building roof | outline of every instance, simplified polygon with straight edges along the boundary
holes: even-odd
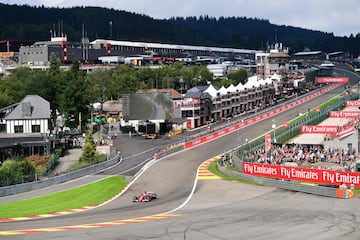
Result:
[[[183,51],[195,51],[218,52],[223,52],[235,54],[239,53],[241,54],[245,53],[246,54],[255,54],[256,50],[241,49],[233,48],[226,48],[207,46],[184,45],[178,44],[155,43],[149,42],[141,42],[123,41],[103,39],[97,39],[89,43],[92,45],[101,44],[109,44],[115,46],[120,46],[139,47],[143,47],[149,49],[157,48],[164,49],[171,49]]]
[[[108,112],[122,112],[123,108],[122,101],[122,99],[118,99],[120,100],[111,100],[104,102],[102,107],[103,111]]]
[[[282,52],[271,52],[268,57],[271,58],[281,58],[279,57],[283,58],[287,58],[291,57],[286,53]]]
[[[245,84],[244,87],[250,89],[254,88],[254,87],[256,88],[260,86],[260,84],[257,79],[257,76],[255,75],[253,76],[248,78],[248,80]]]
[[[206,90],[209,86],[210,85],[202,85],[200,86],[196,86],[188,90],[188,91],[193,92],[202,92]]]
[[[337,55],[346,54],[345,52],[341,51],[338,51],[334,52],[328,53],[329,56]]]
[[[166,88],[168,89],[153,89],[143,90],[144,92],[153,93],[170,93],[172,99],[177,100],[175,99],[180,99],[182,98],[181,93],[180,93],[174,89],[170,88]]]
[[[181,124],[187,121],[187,119],[185,118],[173,118],[171,119],[172,123],[179,124]]]
[[[228,93],[227,89],[223,86],[217,91],[221,94],[219,95],[226,95]]]
[[[244,85],[240,82],[234,87],[238,90],[241,91],[245,89]]]
[[[237,90],[233,84],[231,84],[227,89],[228,92],[236,92],[236,90]]]
[[[203,92],[205,92],[209,93],[212,97],[216,97],[218,93],[218,91],[211,83],[206,90]]]
[[[184,98],[200,98],[202,94],[202,92],[193,92],[189,91],[185,94]]]
[[[294,54],[294,56],[310,56],[317,55],[323,53],[322,51],[307,51],[303,52],[299,52]]]
[[[48,101],[41,97],[37,95],[27,95],[14,109],[14,110],[5,117],[5,120],[32,119],[50,119],[50,104]]]

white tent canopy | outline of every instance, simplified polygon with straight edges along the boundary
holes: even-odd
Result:
[[[232,84],[227,88],[227,92],[236,92],[236,89],[234,85]]]
[[[247,83],[245,85],[246,88],[251,89],[255,87],[255,88],[260,86],[260,85],[257,80],[257,76],[251,76],[253,77],[249,77]]]
[[[223,85],[219,90],[218,93],[219,91],[220,95],[226,95],[228,91],[227,90]]]
[[[208,85],[210,86],[203,92],[206,92],[214,98],[217,96],[218,92],[212,84]]]
[[[235,88],[239,91],[241,91],[245,90],[245,87],[244,86],[240,81],[236,86]]]

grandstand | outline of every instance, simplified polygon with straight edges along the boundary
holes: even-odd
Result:
[[[329,117],[317,125],[326,126],[339,126],[339,132],[335,134],[323,134],[319,133],[307,134],[301,134],[294,138],[288,141],[289,144],[300,144],[319,145],[323,145],[325,149],[334,148],[339,148],[348,149],[346,148],[355,149],[358,153],[358,145],[352,143],[357,143],[358,135],[358,131],[347,131],[353,127],[357,130],[358,119],[341,118],[333,118]],[[358,107],[348,107],[341,111],[359,111]]]

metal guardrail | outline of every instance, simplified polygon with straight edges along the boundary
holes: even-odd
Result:
[[[5,196],[21,193],[28,191],[39,189],[62,183],[91,174],[98,172],[112,166],[120,161],[121,157],[119,152],[113,159],[94,165],[75,171],[64,174],[59,176],[53,177],[47,179],[34,182],[30,182],[22,184],[13,185],[4,187],[0,187],[0,197]]]

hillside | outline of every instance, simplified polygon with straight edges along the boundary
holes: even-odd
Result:
[[[293,52],[301,51],[306,48],[313,50],[322,50],[327,52],[336,51],[346,51],[356,56],[360,54],[360,33],[355,37],[335,37],[332,33],[328,33],[282,25],[275,25],[266,20],[262,19],[239,17],[225,17],[215,18],[207,16],[165,19],[161,20],[152,18],[144,15],[111,9],[96,7],[52,8],[10,5],[0,3],[0,39],[23,40],[49,40],[51,31],[62,32],[66,33],[70,41],[80,41],[83,25],[87,35],[91,40],[98,38],[110,38],[120,40],[142,41],[198,45],[204,45],[255,49],[265,49],[268,44],[275,41],[282,42]]]

